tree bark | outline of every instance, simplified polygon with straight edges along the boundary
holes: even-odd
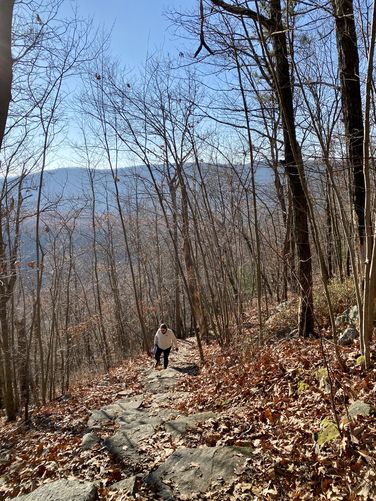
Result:
[[[201,339],[208,339],[208,335],[199,285],[197,279],[192,253],[189,223],[188,194],[183,176],[181,164],[176,166],[180,185],[181,195],[182,226],[183,248],[184,259],[187,272],[187,279],[193,310],[192,312],[194,316],[196,324],[199,330],[196,334],[201,363],[205,363]]]
[[[2,0],[0,8],[0,91],[0,151],[2,146],[3,142],[11,97],[12,77],[12,69],[11,36],[12,20],[13,14],[14,0]]]
[[[305,181],[301,151],[296,138],[296,134],[292,88],[287,50],[286,34],[282,24],[282,17],[280,0],[271,0],[270,5],[273,30],[272,34],[275,62],[275,80],[282,118],[285,155],[284,165],[287,174],[292,197],[292,204],[295,240],[298,260],[298,277],[300,296],[299,323],[298,327],[300,336],[305,337],[313,333],[314,322],[313,311],[312,280],[312,266],[308,224],[308,206],[304,188]]]
[[[183,332],[184,332],[182,319],[181,312],[181,301],[180,297],[181,293],[180,282],[180,271],[179,264],[178,245],[174,246],[174,290],[175,302],[174,306],[175,310],[175,328],[177,337],[179,338],[183,337]],[[178,213],[177,206],[177,185],[176,178],[169,180],[169,188],[171,196],[173,212],[172,219],[173,217],[173,228],[174,242],[178,243],[178,224],[177,217]]]
[[[1,341],[3,356],[3,399],[8,421],[12,421],[16,419],[16,414],[15,391],[12,370],[12,360],[11,362],[12,355],[10,343],[9,323],[8,319],[7,304],[9,297],[7,295],[7,299],[0,302],[0,315],[1,337]]]
[[[374,245],[375,233],[372,222],[372,205],[370,167],[369,161],[371,140],[371,127],[370,114],[372,94],[373,74],[373,68],[376,39],[376,4],[374,0],[373,7],[371,36],[370,40],[368,55],[367,76],[365,89],[364,136],[363,153],[364,151],[364,163],[363,167],[365,186],[365,212],[364,216],[365,226],[365,253],[364,276],[363,305],[362,317],[360,319],[361,349],[365,359],[365,365],[367,369],[371,366],[371,360],[370,345],[373,333],[373,325],[375,306],[376,280],[376,246]]]
[[[363,170],[363,138],[364,132],[359,72],[359,60],[356,29],[354,15],[353,0],[332,0],[335,22],[340,74],[343,115],[349,160],[353,180],[352,200],[357,219],[359,239],[361,248],[363,248],[365,232],[364,208],[365,204],[365,184]]]

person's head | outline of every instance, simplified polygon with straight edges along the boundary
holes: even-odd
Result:
[[[167,325],[164,323],[163,322],[160,326],[160,328],[161,332],[165,333],[167,330]]]

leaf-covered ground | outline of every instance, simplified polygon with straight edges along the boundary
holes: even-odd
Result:
[[[251,446],[254,454],[233,484],[224,486],[219,483],[209,492],[197,499],[217,500],[282,499],[308,500],[317,499],[359,500],[376,499],[376,424],[374,415],[350,417],[347,410],[353,401],[361,400],[376,408],[376,369],[365,372],[357,363],[359,347],[341,348],[341,354],[346,363],[346,371],[340,369],[335,359],[333,345],[329,340],[271,339],[262,349],[235,342],[230,349],[224,350],[214,343],[204,348],[207,362],[198,375],[185,377],[179,390],[189,391],[189,397],[182,402],[170,404],[185,414],[208,410],[216,412],[216,418],[208,420],[185,436],[182,445],[190,447],[224,445]],[[150,367],[151,361],[144,355],[113,369],[110,373],[75,387],[70,394],[34,411],[28,424],[0,422],[0,499],[8,499],[33,490],[42,483],[56,479],[73,477],[97,482],[101,500],[127,499],[109,491],[110,486],[124,477],[124,467],[100,443],[88,451],[82,451],[80,446],[90,412],[114,401],[118,393],[126,389],[129,395],[142,394],[142,380],[145,367]],[[164,431],[159,430],[148,448],[148,457],[153,459],[139,465],[136,473],[145,473],[162,462],[172,452]],[[114,433],[117,425],[113,422],[99,430],[102,440]],[[328,422],[333,433],[322,434],[322,426]],[[138,499],[153,499],[141,490]],[[192,364],[199,360],[195,351],[192,355]]]

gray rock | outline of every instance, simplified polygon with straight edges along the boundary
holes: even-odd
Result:
[[[179,415],[178,411],[169,409],[155,408],[151,407],[150,409],[128,409],[118,418],[117,422],[121,427],[113,436],[106,439],[103,443],[111,453],[122,459],[127,458],[138,462],[143,453],[138,450],[142,442],[152,437],[160,426],[165,422],[174,418]]]
[[[143,402],[143,396],[133,398],[127,398],[121,399],[112,404],[105,407],[99,410],[94,410],[89,418],[88,422],[88,426],[90,429],[93,428],[100,427],[105,424],[114,420],[119,416],[128,410],[132,410],[140,408]]]
[[[335,321],[335,325],[338,327],[344,324],[349,324],[353,327],[357,322],[359,318],[358,308],[356,304],[354,306],[346,310],[340,315],[336,317]]]
[[[171,409],[149,408],[151,409],[134,410],[130,410],[125,412],[118,418],[118,422],[121,427],[130,429],[131,428],[135,429],[139,427],[144,425],[151,424],[154,428],[160,425],[165,421],[170,420],[180,414],[176,411]]]
[[[170,368],[166,368],[168,369],[156,370],[154,369],[146,375],[144,385],[145,389],[153,393],[164,393],[173,389],[181,377],[180,373],[174,369]]]
[[[196,427],[198,423],[202,422],[215,418],[215,414],[211,412],[204,412],[185,416],[181,416],[174,420],[166,422],[165,427],[166,431],[170,433],[175,436],[179,436]]]
[[[132,427],[137,427],[140,425],[144,425],[149,423],[149,412],[146,410],[132,409],[128,409],[130,410],[124,412],[120,415],[118,419],[118,423],[122,426],[129,427],[134,428]]]
[[[359,333],[357,329],[352,326],[347,327],[340,337],[338,341],[338,344],[343,345],[341,346],[351,345],[355,339],[359,337]]]
[[[110,491],[119,490],[125,491],[128,495],[133,495],[135,492],[137,477],[138,476],[132,476],[130,477],[115,483],[109,489]]]
[[[120,458],[135,461],[139,461],[144,453],[139,451],[140,444],[145,440],[154,435],[157,427],[163,422],[163,416],[152,416],[147,412],[137,411],[129,412],[123,415],[119,420],[121,427],[113,436],[105,440],[104,444],[111,453]]]
[[[156,430],[156,424],[149,422],[148,423],[127,428],[123,428],[117,432],[111,437],[107,438],[104,442],[105,447],[114,455],[121,459],[129,459],[135,461],[139,461],[144,453],[139,451],[141,443],[154,435]]]
[[[365,402],[358,400],[359,401],[355,401],[349,406],[348,411],[349,416],[352,418],[359,415],[364,416],[369,416],[371,413],[371,406]]]
[[[141,394],[140,396],[129,398],[124,398],[114,403],[122,410],[138,409],[142,406],[144,398]]]
[[[0,465],[4,465],[9,464],[11,460],[11,456],[9,451],[0,451]]]
[[[34,491],[26,495],[19,496],[13,499],[15,500],[30,501],[93,501],[97,499],[97,489],[94,484],[86,482],[81,482],[74,480],[68,480],[62,479],[41,486]]]
[[[89,418],[87,425],[89,429],[98,428],[99,428],[104,424],[107,422],[110,422],[115,418],[103,410],[93,410]]]
[[[184,496],[188,496],[194,493],[201,493],[207,491],[212,483],[222,479],[225,481],[231,481],[236,475],[235,471],[238,467],[243,466],[246,460],[251,456],[252,452],[250,448],[242,447],[206,447],[195,449],[184,448],[176,450],[166,461],[146,478],[146,482],[159,490],[160,499],[175,500],[177,493]]]
[[[358,321],[359,317],[358,307],[359,306],[355,305],[348,310],[348,315],[350,323],[354,324]]]
[[[171,392],[161,393],[157,393],[155,394],[153,399],[155,404],[157,404],[159,408],[166,406],[168,407],[172,401],[173,402],[184,401],[190,394],[190,392],[178,391],[169,391]]]
[[[100,441],[100,439],[95,433],[91,432],[84,435],[81,442],[81,448],[84,450],[88,450],[90,449],[96,444]]]
[[[280,303],[276,306],[276,311],[281,312],[287,309],[289,305],[289,303],[288,301],[284,301]]]
[[[344,315],[340,315],[335,318],[335,326],[338,327],[342,324],[346,322]]]

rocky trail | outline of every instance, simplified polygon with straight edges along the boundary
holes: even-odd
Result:
[[[215,343],[204,346],[206,363],[201,369],[195,339],[179,340],[179,352],[170,354],[170,367],[166,370],[155,370],[153,359],[140,355],[102,374],[76,384],[69,395],[64,395],[33,411],[29,422],[2,423],[0,427],[0,499],[8,501],[12,499],[31,501],[75,501],[174,500],[227,501],[312,500],[365,501],[376,499],[376,390],[376,367],[366,373],[359,362],[357,343],[340,348],[346,364],[346,371],[337,366],[331,340],[275,339],[261,347],[244,346],[244,342],[224,349]]]
[[[187,433],[194,433],[204,423],[215,419],[216,415],[211,412],[204,412],[187,415],[178,411],[179,404],[185,401],[188,395],[187,391],[181,391],[182,382],[187,375],[194,376],[198,371],[196,346],[193,340],[179,341],[179,352],[171,354],[169,369],[155,369],[152,360],[141,376],[142,392],[135,395],[132,389],[119,392],[114,402],[99,409],[93,409],[87,423],[87,428],[80,445],[82,451],[90,451],[96,448],[106,449],[121,466],[123,479],[112,484],[109,488],[108,499],[164,499],[169,500],[200,499],[200,495],[218,487],[222,487],[243,469],[251,455],[250,447],[224,446],[200,447],[190,446],[186,438]],[[26,501],[52,500],[57,501],[89,501],[97,499],[98,494],[96,482],[82,482],[72,479],[61,479],[43,485],[32,492],[14,499]]]

